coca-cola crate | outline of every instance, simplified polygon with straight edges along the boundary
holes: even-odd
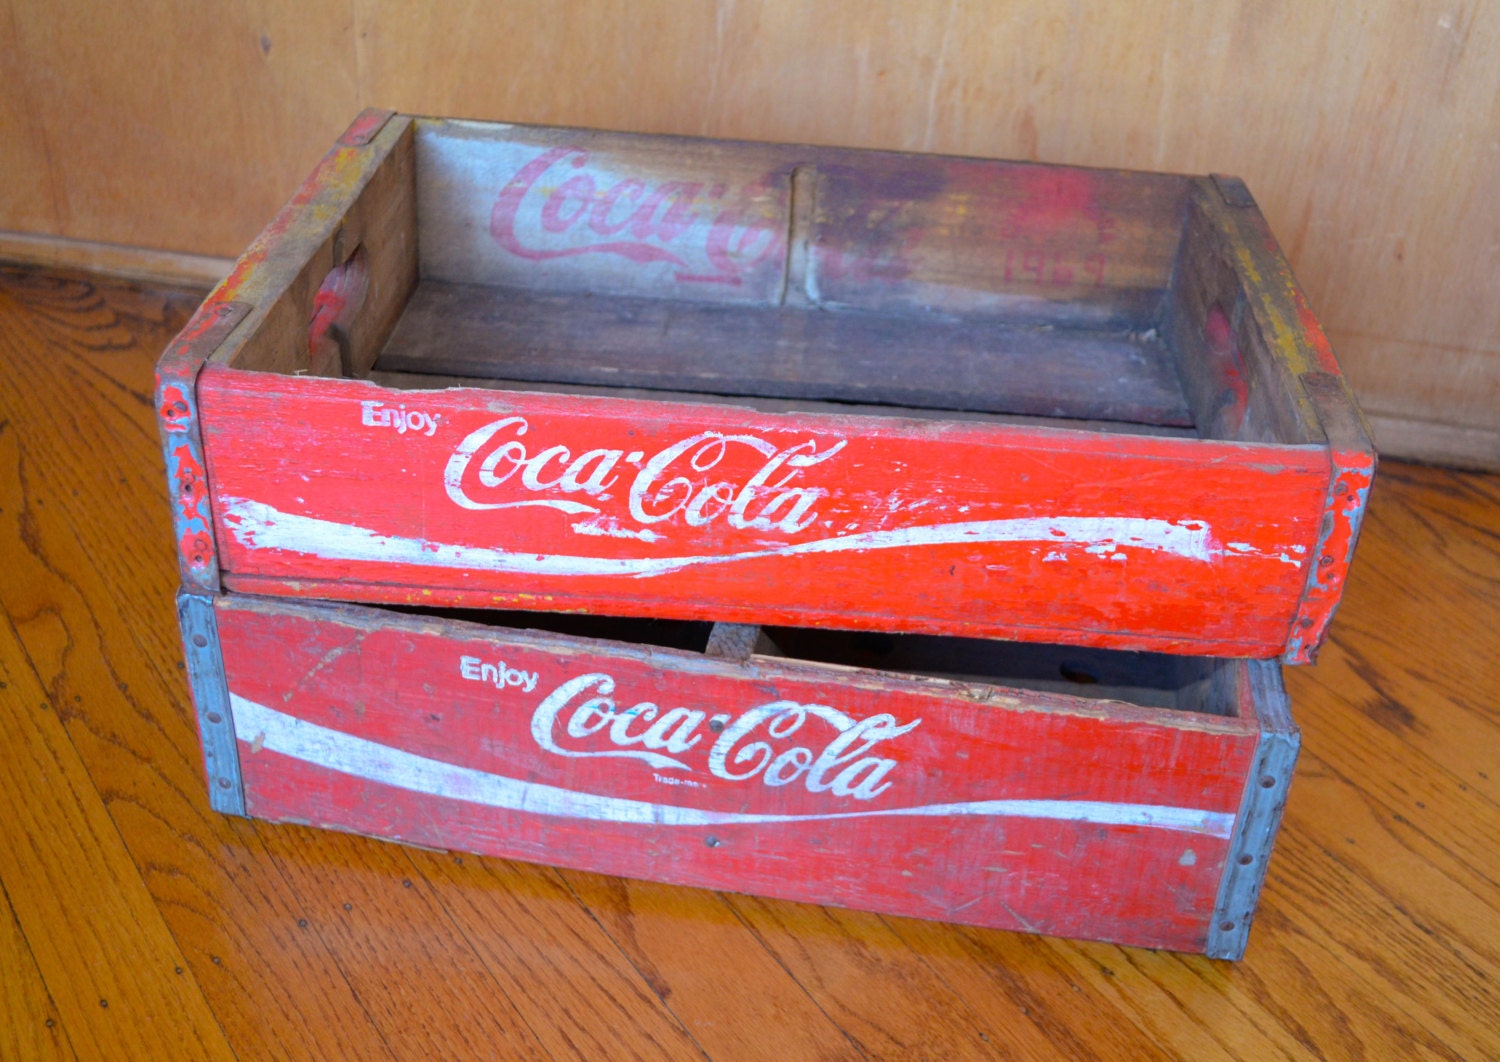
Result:
[[[481,623],[380,608],[185,592],[178,599],[214,808],[224,812],[341,830],[393,840],[674,883],[925,918],[1238,957],[1242,954],[1299,745],[1276,662],[1195,658],[952,638],[490,612]]]
[[[514,608],[937,633],[1205,655],[1311,660],[1342,592],[1375,463],[1372,446],[1334,357],[1250,195],[1239,181],[913,155],[430,120],[369,111],[345,135],[161,359],[159,397],[185,584],[194,589],[452,607]]]

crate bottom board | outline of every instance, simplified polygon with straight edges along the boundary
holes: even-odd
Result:
[[[351,607],[183,594],[180,605],[215,807],[261,819],[314,825],[410,843],[659,881],[946,921],[1236,957],[1241,954],[1296,747],[1274,663],[1219,662],[1198,698],[1230,698],[1220,714],[1149,707],[964,678],[942,679],[756,655],[729,661],[695,652]]]

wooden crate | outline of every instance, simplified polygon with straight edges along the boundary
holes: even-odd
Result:
[[[856,151],[426,120],[369,111],[350,129],[161,360],[158,392],[185,584],[191,588],[403,604],[532,609],[925,632],[1193,654],[1310,660],[1339,601],[1375,464],[1369,439],[1334,357],[1251,198],[1239,181]]]
[[[675,883],[926,918],[1238,957],[1242,954],[1299,745],[1276,664],[962,639],[491,612],[480,623],[366,607],[184,592],[178,600],[213,803],[219,811],[342,830],[400,841]]]

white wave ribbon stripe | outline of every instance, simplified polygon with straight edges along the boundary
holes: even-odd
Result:
[[[764,557],[962,543],[1031,542],[1050,545],[1083,544],[1097,550],[1128,547],[1167,552],[1198,561],[1210,561],[1216,552],[1210,548],[1211,529],[1204,523],[1189,527],[1154,518],[1120,517],[1021,518],[959,522],[857,534],[755,550],[719,554],[649,558],[611,558],[509,551],[495,548],[443,544],[412,537],[386,535],[354,525],[282,512],[266,504],[238,498],[223,498],[225,521],[239,544],[248,549],[271,549],[313,555],[329,560],[386,562],[536,575],[571,576],[655,576],[699,565],[719,564]]]
[[[987,816],[1058,820],[1102,825],[1150,827],[1228,839],[1234,826],[1235,814],[1169,806],[1078,800],[1007,799],[801,815],[722,812],[586,793],[512,778],[438,761],[311,723],[230,693],[236,735],[240,740],[319,767],[412,792],[523,813],[644,826],[695,826],[782,823],[887,817]]]

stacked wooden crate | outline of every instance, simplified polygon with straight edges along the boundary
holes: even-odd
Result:
[[[1368,436],[1332,353],[1250,195],[1237,180],[419,119],[370,111],[360,117],[160,360],[158,397],[184,584],[179,602],[213,805],[221,811],[559,865],[887,912],[1236,957],[1242,953],[1298,747],[1277,662],[1310,663],[1339,601],[1375,464]]]

